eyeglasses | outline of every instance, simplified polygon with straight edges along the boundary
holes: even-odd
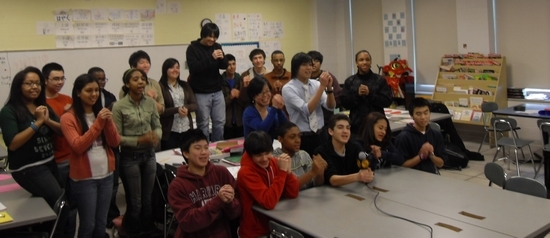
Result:
[[[262,91],[261,94],[263,96],[268,95],[272,92],[268,90],[269,91]]]
[[[52,77],[54,78],[49,78],[50,80],[58,82],[60,81],[64,81],[67,79],[64,77]]]
[[[27,87],[32,88],[33,86],[40,87],[42,86],[40,82],[23,82],[23,86],[24,85]]]
[[[105,79],[98,79],[99,82],[108,82],[109,79],[107,78],[103,78]]]

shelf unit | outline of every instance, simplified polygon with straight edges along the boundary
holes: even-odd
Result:
[[[491,58],[478,54],[469,54],[465,55],[452,55],[442,57],[432,97],[434,101],[440,102],[445,104],[453,115],[453,122],[474,125],[483,125],[480,106],[482,102],[495,102],[502,108],[507,106],[507,93],[506,62],[505,57],[493,56]],[[476,92],[485,94],[474,94]]]

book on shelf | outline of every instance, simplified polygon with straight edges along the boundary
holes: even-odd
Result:
[[[476,122],[480,122],[482,119],[483,112],[481,111],[474,111],[472,116],[472,120],[470,121]]]
[[[483,98],[481,97],[470,97],[470,107],[475,110],[481,110],[481,105],[483,102]]]
[[[473,110],[469,109],[464,109],[463,111],[462,109],[462,114],[460,120],[466,121],[470,121],[472,118]]]
[[[453,116],[453,120],[460,120],[461,118],[461,112],[459,111],[454,111]]]
[[[468,98],[459,98],[459,107],[469,107],[469,102]]]
[[[444,101],[444,104],[448,107],[457,107],[459,106],[459,102],[457,101]]]

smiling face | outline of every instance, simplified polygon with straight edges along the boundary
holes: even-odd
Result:
[[[104,72],[98,71],[96,72],[94,72],[93,75],[98,81],[99,82],[99,86],[100,90],[104,89],[107,81],[106,77]]]
[[[131,75],[131,77],[129,81],[126,85],[126,87],[128,87],[131,93],[135,94],[135,95],[139,94],[143,94],[147,79],[138,71],[134,71]]]
[[[92,107],[96,102],[99,96],[99,84],[95,82],[91,82],[91,83],[86,84],[79,93],[78,96],[81,100],[84,107]]]
[[[310,79],[312,72],[312,64],[311,62],[307,62],[300,65],[300,67],[298,71],[297,78],[303,81]]]
[[[146,58],[141,58],[137,63],[136,68],[141,70],[148,74],[150,69],[151,65],[149,61],[150,60],[144,59]]]
[[[60,92],[64,85],[65,81],[65,79],[64,72],[59,70],[52,70],[49,75],[46,81],[46,85],[48,92],[56,93]]]
[[[214,35],[214,34],[211,35],[201,39],[200,42],[202,45],[209,46],[213,46],[217,39]]]
[[[369,53],[365,52],[362,52],[358,54],[356,58],[356,65],[360,72],[361,73],[366,73],[370,70],[371,66],[371,57]]]
[[[424,129],[428,126],[430,117],[430,110],[428,106],[425,106],[421,107],[417,107],[413,109],[413,113],[412,117],[414,121],[415,125],[415,127],[420,129]]]
[[[297,126],[289,129],[284,135],[284,137],[278,137],[278,139],[281,144],[283,151],[288,154],[289,153],[295,153],[299,151],[300,150],[301,140],[300,131],[298,127]]]
[[[178,63],[175,63],[174,66],[173,66],[167,70],[167,74],[168,78],[173,80],[178,78],[180,74],[180,67]]]
[[[265,59],[262,54],[257,54],[253,56],[252,61],[253,65],[255,68],[259,68],[263,67],[265,63]]]
[[[263,153],[252,155],[252,159],[255,164],[260,167],[265,169],[269,167],[271,156],[272,158],[272,153],[270,152],[265,152]]]
[[[271,92],[267,84],[265,84],[262,90],[259,94],[254,97],[254,102],[260,106],[269,106],[271,98]]]
[[[373,132],[374,130],[374,135],[375,139],[379,142],[382,142],[386,134],[387,126],[388,126],[386,120],[382,119],[379,119],[374,125]]]
[[[333,140],[337,141],[338,143],[345,144],[349,141],[350,137],[350,129],[351,127],[348,121],[344,120],[341,120],[337,121],[334,127],[334,129],[330,128],[328,130],[329,134],[331,135]]]
[[[277,70],[278,71],[283,70],[284,65],[285,61],[285,59],[284,54],[273,54],[271,60],[272,63],[274,68],[273,70]]]
[[[25,101],[34,101],[39,96],[42,89],[40,78],[36,73],[27,73],[23,82],[21,88],[22,93],[25,99]]]
[[[316,75],[320,72],[321,68],[321,64],[322,65],[320,61],[316,59],[314,59],[313,62],[312,72]]]
[[[189,148],[189,151],[183,151],[183,154],[187,160],[189,166],[198,169],[206,167],[209,161],[209,157],[210,153],[208,148],[208,144],[206,140],[201,140],[191,144]]]

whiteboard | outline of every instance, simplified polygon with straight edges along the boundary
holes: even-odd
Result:
[[[148,53],[151,59],[151,68],[148,75],[151,78],[158,80],[161,76],[161,68],[164,61],[168,58],[175,58],[180,62],[181,70],[181,79],[186,80],[189,74],[188,70],[185,67],[185,53],[188,45],[165,45],[163,46],[145,46],[118,48],[69,49],[55,50],[0,52],[0,107],[3,106],[8,97],[13,76],[23,69],[28,66],[34,66],[41,70],[44,65],[50,62],[56,62],[62,65],[67,79],[61,93],[71,96],[71,93],[74,81],[80,74],[87,73],[88,69],[95,66],[103,68],[109,80],[106,85],[106,89],[114,94],[118,98],[119,91],[123,84],[122,79],[123,73],[130,68],[128,61],[130,55],[134,52],[139,50],[143,50]]]
[[[238,73],[242,73],[252,67],[252,64],[249,58],[249,55],[251,51],[259,47],[259,42],[241,42],[239,43],[223,43],[221,44],[224,54],[231,54],[235,56],[236,60],[236,67],[237,65],[236,72]]]

